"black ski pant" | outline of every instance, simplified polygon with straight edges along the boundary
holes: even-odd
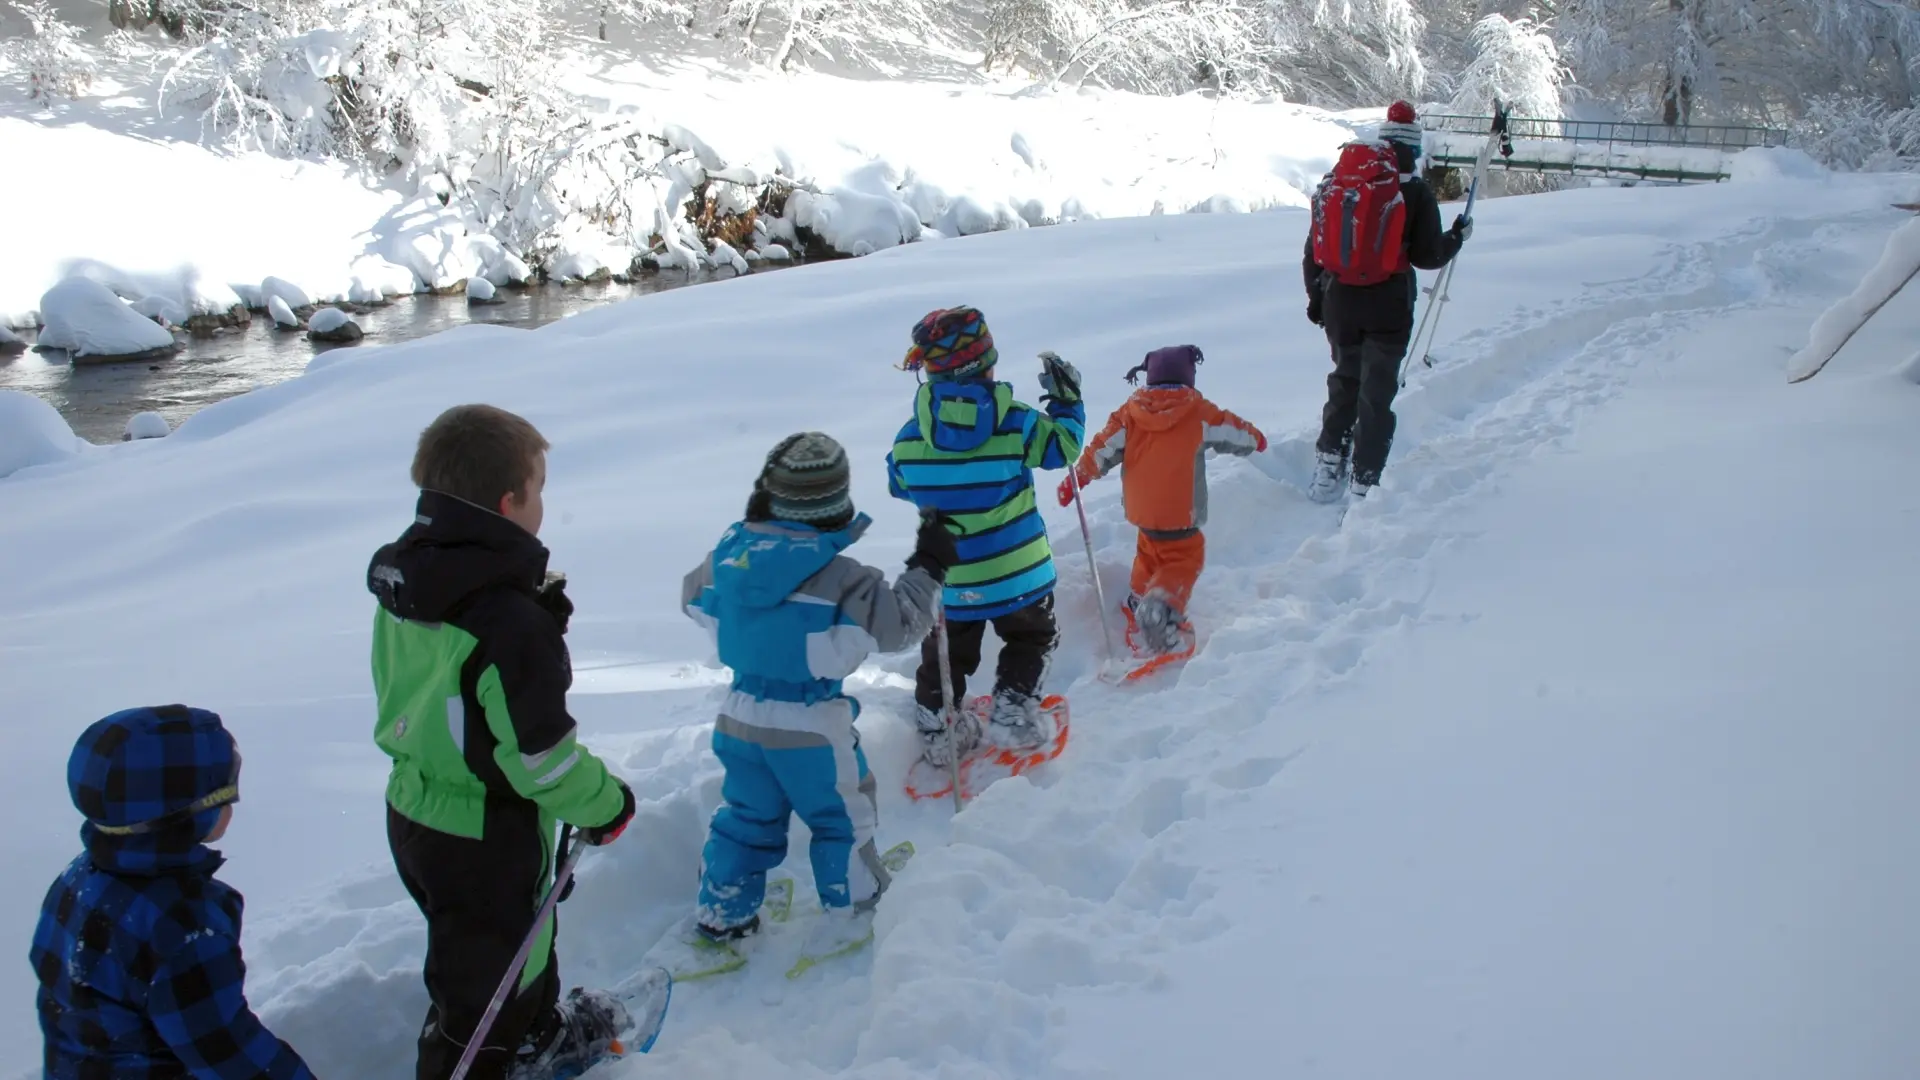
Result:
[[[388,807],[388,842],[402,882],[427,920],[428,940],[424,973],[430,1004],[418,1044],[416,1080],[448,1080],[532,924],[547,872],[547,854],[538,829],[538,814],[532,805],[489,800],[480,841],[425,828]],[[559,991],[558,960],[555,954],[535,982],[515,989],[496,1018],[468,1075],[471,1080],[505,1080],[518,1049],[531,1032],[545,1034],[553,1023]]]
[[[1033,604],[991,620],[946,621],[946,631],[955,705],[966,701],[966,681],[980,666],[985,630],[990,621],[1002,642],[994,689],[1037,699],[1059,637],[1054,611],[1054,596],[1050,593]],[[921,662],[916,674],[915,699],[922,707],[939,712],[943,704],[937,632],[929,634],[922,644]]]
[[[1364,483],[1376,483],[1387,461],[1397,420],[1391,407],[1398,388],[1400,367],[1412,337],[1411,325],[1378,331],[1355,321],[1337,319],[1330,309],[1325,323],[1335,369],[1328,377],[1328,398],[1323,410],[1323,426],[1315,447],[1322,452],[1339,453],[1350,451],[1352,477]]]

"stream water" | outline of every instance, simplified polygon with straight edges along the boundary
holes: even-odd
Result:
[[[630,284],[541,285],[523,290],[501,289],[498,304],[470,307],[463,296],[415,295],[352,317],[366,333],[365,341],[349,347],[310,343],[304,333],[279,331],[263,313],[256,313],[247,329],[206,337],[183,337],[181,351],[162,361],[74,365],[61,351],[29,352],[13,357],[0,356],[0,387],[31,392],[53,404],[78,436],[96,443],[119,442],[131,415],[145,411],[158,412],[173,427],[207,404],[298,376],[315,353],[332,348],[355,348],[414,340],[466,322],[486,322],[526,328],[538,327],[586,309],[668,289],[693,285],[712,279],[678,274],[643,275]]]

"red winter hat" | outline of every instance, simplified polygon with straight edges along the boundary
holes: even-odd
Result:
[[[1407,124],[1415,122],[1417,118],[1414,106],[1403,100],[1392,103],[1387,112],[1387,120],[1392,123]]]

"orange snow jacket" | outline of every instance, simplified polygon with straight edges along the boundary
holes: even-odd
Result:
[[[1188,535],[1205,526],[1207,515],[1205,450],[1245,456],[1266,448],[1265,436],[1249,422],[1213,404],[1195,389],[1177,384],[1137,389],[1090,442],[1075,468],[1081,484],[1104,475],[1124,461],[1122,499],[1128,521],[1157,539]]]

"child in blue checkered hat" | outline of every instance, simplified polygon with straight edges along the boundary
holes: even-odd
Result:
[[[223,837],[239,797],[240,751],[216,714],[176,704],[124,710],[94,723],[81,735],[69,759],[68,782],[72,799],[85,818],[80,832],[85,848],[48,890],[29,956],[40,983],[36,1002],[44,1038],[44,1073],[48,1078],[113,1077],[123,1080],[189,1076],[202,1080],[313,1080],[300,1056],[263,1026],[245,1001],[241,939],[242,895],[214,877],[224,858],[206,845]]]

